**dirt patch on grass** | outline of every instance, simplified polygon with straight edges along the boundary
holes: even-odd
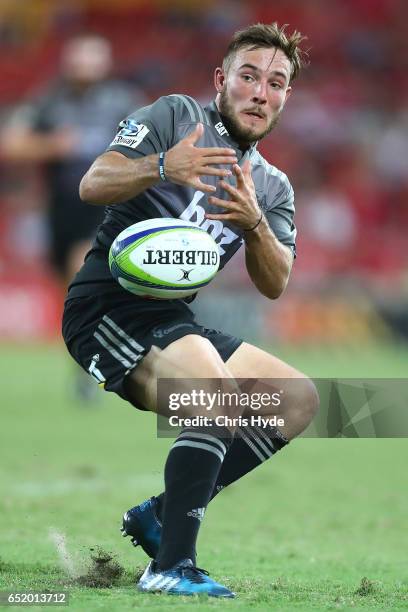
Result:
[[[363,577],[359,586],[355,592],[354,594],[357,595],[362,596],[366,596],[374,594],[377,590],[376,586],[374,582],[365,577]]]
[[[74,580],[74,584],[92,588],[110,588],[116,585],[124,573],[124,569],[115,558],[113,554],[105,551],[102,548],[98,547],[91,550],[89,565],[85,573],[81,575]]]

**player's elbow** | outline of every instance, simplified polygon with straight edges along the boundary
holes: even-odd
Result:
[[[278,299],[284,292],[288,283],[289,276],[284,276],[286,277],[276,278],[269,284],[261,290],[262,294],[269,299],[274,300]]]
[[[284,290],[285,289],[278,289],[280,290],[274,289],[273,290],[269,290],[263,291],[262,292],[264,296],[271,300],[275,300],[279,298],[282,294]]]
[[[97,182],[92,175],[92,169],[90,169],[84,176],[81,181],[79,187],[79,193],[81,200],[85,203],[98,205],[99,204],[106,204],[106,201],[104,201],[101,193],[97,186]]]
[[[281,290],[276,290],[268,292],[268,293],[266,296],[267,298],[271,300],[275,300],[279,298],[282,294],[284,290],[283,289]]]
[[[92,197],[92,190],[90,186],[90,183],[88,179],[88,174],[89,173],[85,174],[80,183],[79,188],[79,193],[80,197],[83,202],[90,202]]]

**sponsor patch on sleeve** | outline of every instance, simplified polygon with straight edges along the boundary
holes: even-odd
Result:
[[[127,119],[120,123],[119,128],[120,128],[110,145],[111,146],[116,145],[125,146],[134,149],[138,147],[150,130],[146,125],[137,123],[133,120]]]

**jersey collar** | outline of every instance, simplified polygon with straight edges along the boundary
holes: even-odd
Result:
[[[211,124],[222,138],[231,146],[236,149],[238,158],[240,161],[243,158],[251,157],[252,153],[255,152],[258,143],[256,142],[249,146],[249,148],[243,152],[240,148],[238,143],[231,137],[224,126],[221,116],[216,105],[215,101],[214,99],[211,103],[204,107],[205,112]]]

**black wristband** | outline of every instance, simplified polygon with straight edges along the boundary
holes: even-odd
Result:
[[[164,168],[164,162],[165,152],[161,152],[159,155],[159,174],[160,178],[162,181],[166,181],[167,179]]]
[[[244,232],[249,232],[254,230],[258,227],[261,222],[263,218],[263,211],[261,211],[261,215],[259,219],[255,225],[252,228],[244,229]]]

